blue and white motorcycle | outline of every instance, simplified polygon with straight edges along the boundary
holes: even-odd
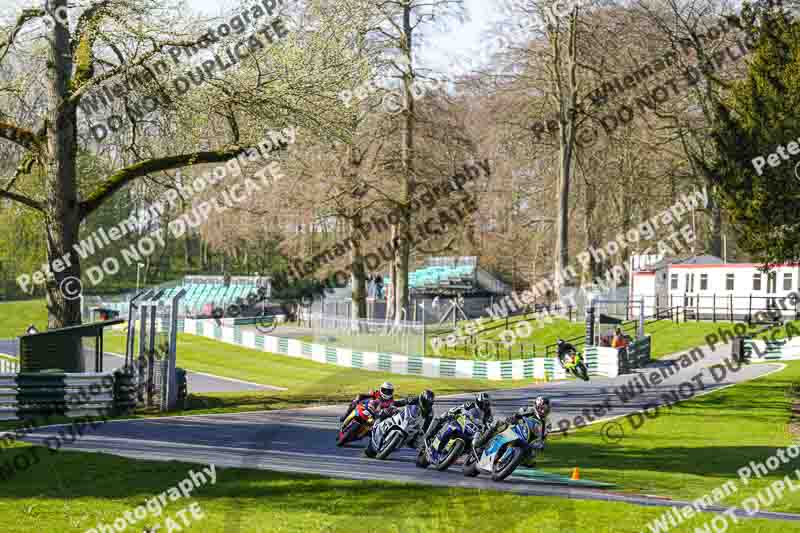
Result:
[[[475,419],[480,413],[459,413],[446,422],[428,442],[423,441],[422,445],[419,449],[415,463],[417,467],[424,468],[430,466],[439,471],[444,471],[466,451],[471,451],[471,443],[474,436],[479,430],[479,426]]]
[[[522,416],[516,424],[510,424],[504,430],[493,437],[484,448],[481,456],[477,458],[474,451],[468,454],[463,464],[463,474],[468,477],[475,477],[481,473],[490,474],[493,481],[501,481],[510,475],[521,463],[532,465],[537,452],[543,449],[546,437],[551,425],[542,423],[539,419],[533,416]]]

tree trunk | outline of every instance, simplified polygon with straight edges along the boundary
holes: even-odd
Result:
[[[554,263],[554,292],[556,298],[560,298],[561,274],[565,272],[569,258],[569,196],[572,173],[572,162],[574,149],[577,114],[577,81],[576,77],[577,59],[577,28],[578,8],[575,7],[570,18],[569,40],[567,58],[567,79],[562,79],[562,73],[560,40],[557,32],[552,35],[553,43],[554,71],[556,75],[556,90],[559,107],[559,206]]]
[[[559,188],[559,204],[554,270],[557,274],[554,279],[560,280],[560,273],[564,272],[568,265],[569,255],[569,222],[568,218],[569,210],[569,198],[571,175],[571,147],[562,144],[560,151]],[[557,282],[554,288],[557,296],[560,295],[560,283]]]
[[[403,3],[403,34],[404,40],[401,51],[406,60],[407,68],[403,73],[404,107],[403,112],[404,116],[401,147],[401,155],[403,174],[403,186],[400,201],[403,205],[401,221],[392,227],[392,235],[394,243],[398,244],[395,253],[395,278],[393,278],[395,294],[395,321],[410,320],[409,295],[408,283],[411,247],[410,243],[411,215],[408,209],[409,202],[414,193],[414,170],[413,166],[415,117],[414,112],[414,95],[412,89],[414,78],[412,63],[413,48],[412,44],[411,5],[407,2]]]
[[[191,271],[192,266],[191,255],[191,238],[187,235],[184,239],[184,261],[185,269],[187,272]]]
[[[584,226],[585,239],[587,251],[597,247],[597,241],[595,227],[593,223],[593,215],[596,205],[596,192],[594,184],[588,179],[585,182]],[[590,284],[597,274],[598,266],[593,254],[589,253],[589,267],[583,273],[583,285]]]
[[[53,276],[47,284],[48,328],[56,328],[81,324],[79,292],[81,271],[78,255],[73,248],[79,238],[80,210],[78,199],[76,169],[77,131],[75,106],[68,103],[72,69],[69,29],[61,24],[56,23],[51,25],[47,69],[47,88],[50,106],[47,113],[46,128],[48,136],[46,160],[45,195],[45,224],[48,263],[53,266]],[[52,0],[50,4],[51,13],[66,6],[68,0]],[[53,261],[61,259],[70,263],[61,272],[57,272]]]
[[[353,268],[351,275],[352,295],[351,318],[357,320],[366,318],[366,276],[364,262],[360,242],[355,236],[356,230],[351,224],[351,234],[354,243],[351,249],[350,255]]]
[[[714,200],[713,194],[709,194],[708,208],[710,209],[708,243],[707,248],[710,254],[721,258],[723,257],[722,242],[722,211],[718,202]],[[709,190],[711,193],[711,186]]]

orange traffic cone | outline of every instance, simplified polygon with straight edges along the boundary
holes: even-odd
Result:
[[[575,467],[573,470],[571,478],[571,480],[580,480],[580,476],[578,467]]]

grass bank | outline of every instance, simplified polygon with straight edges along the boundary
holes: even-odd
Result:
[[[202,409],[206,412],[257,409],[274,409],[324,403],[347,402],[358,393],[377,387],[383,380],[390,380],[395,386],[398,395],[417,394],[427,388],[434,390],[437,395],[493,389],[518,387],[533,384],[533,380],[503,381],[453,379],[435,379],[354,369],[259,351],[189,334],[178,334],[177,365],[185,369],[263,384],[289,388],[287,391],[198,395],[191,394],[189,406],[193,409]],[[105,338],[105,350],[124,354],[124,336],[120,333]]]
[[[200,486],[188,497],[169,502],[160,515],[147,515],[129,527],[129,531],[153,531],[156,524],[160,525],[158,531],[169,531],[165,521],[169,517],[182,527],[169,530],[216,533],[243,531],[250,533],[329,532],[349,533],[355,530],[384,533],[486,531],[529,532],[638,532],[664,509],[609,502],[582,501],[551,497],[533,497],[479,490],[431,487],[408,484],[339,480],[310,476],[216,467],[216,483]],[[4,520],[3,531],[11,533],[38,531],[83,532],[101,523],[110,524],[186,478],[190,469],[197,471],[207,465],[133,460],[102,454],[63,452],[54,455],[40,448],[41,462],[1,484],[0,513]],[[752,519],[735,531],[784,532],[788,523]],[[193,500],[199,504],[205,517],[185,525],[176,514]],[[704,515],[685,524],[700,526],[713,515]]]
[[[736,506],[745,496],[752,496],[772,482],[800,468],[800,459],[796,459],[767,476],[744,484],[738,481],[737,470],[751,461],[761,462],[797,440],[792,434],[792,409],[800,383],[800,362],[789,362],[785,370],[678,404],[671,409],[661,408],[655,418],[647,418],[637,430],[628,418],[621,418],[607,426],[596,424],[565,436],[554,436],[539,466],[566,475],[577,465],[587,478],[617,483],[626,489],[641,493],[693,499],[703,496],[730,479],[737,483],[738,490],[722,503]],[[800,492],[789,493],[773,505],[770,510],[800,513]]]

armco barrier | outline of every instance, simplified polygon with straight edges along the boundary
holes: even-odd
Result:
[[[537,358],[506,361],[491,361],[433,358],[386,353],[361,351],[260,334],[252,329],[243,329],[238,326],[220,327],[214,319],[185,319],[184,332],[214,339],[262,351],[306,359],[321,363],[368,370],[438,378],[485,379],[492,380],[515,379],[565,379],[565,371],[554,358]],[[596,347],[589,347],[586,354],[590,374],[612,377],[617,377],[617,351]]]
[[[61,415],[69,417],[94,416],[109,415],[114,409],[114,376],[110,373],[20,373],[0,375],[0,420],[12,420],[32,417]]]
[[[15,373],[19,371],[19,359],[15,357],[8,356],[0,353],[0,374],[11,373]]]

